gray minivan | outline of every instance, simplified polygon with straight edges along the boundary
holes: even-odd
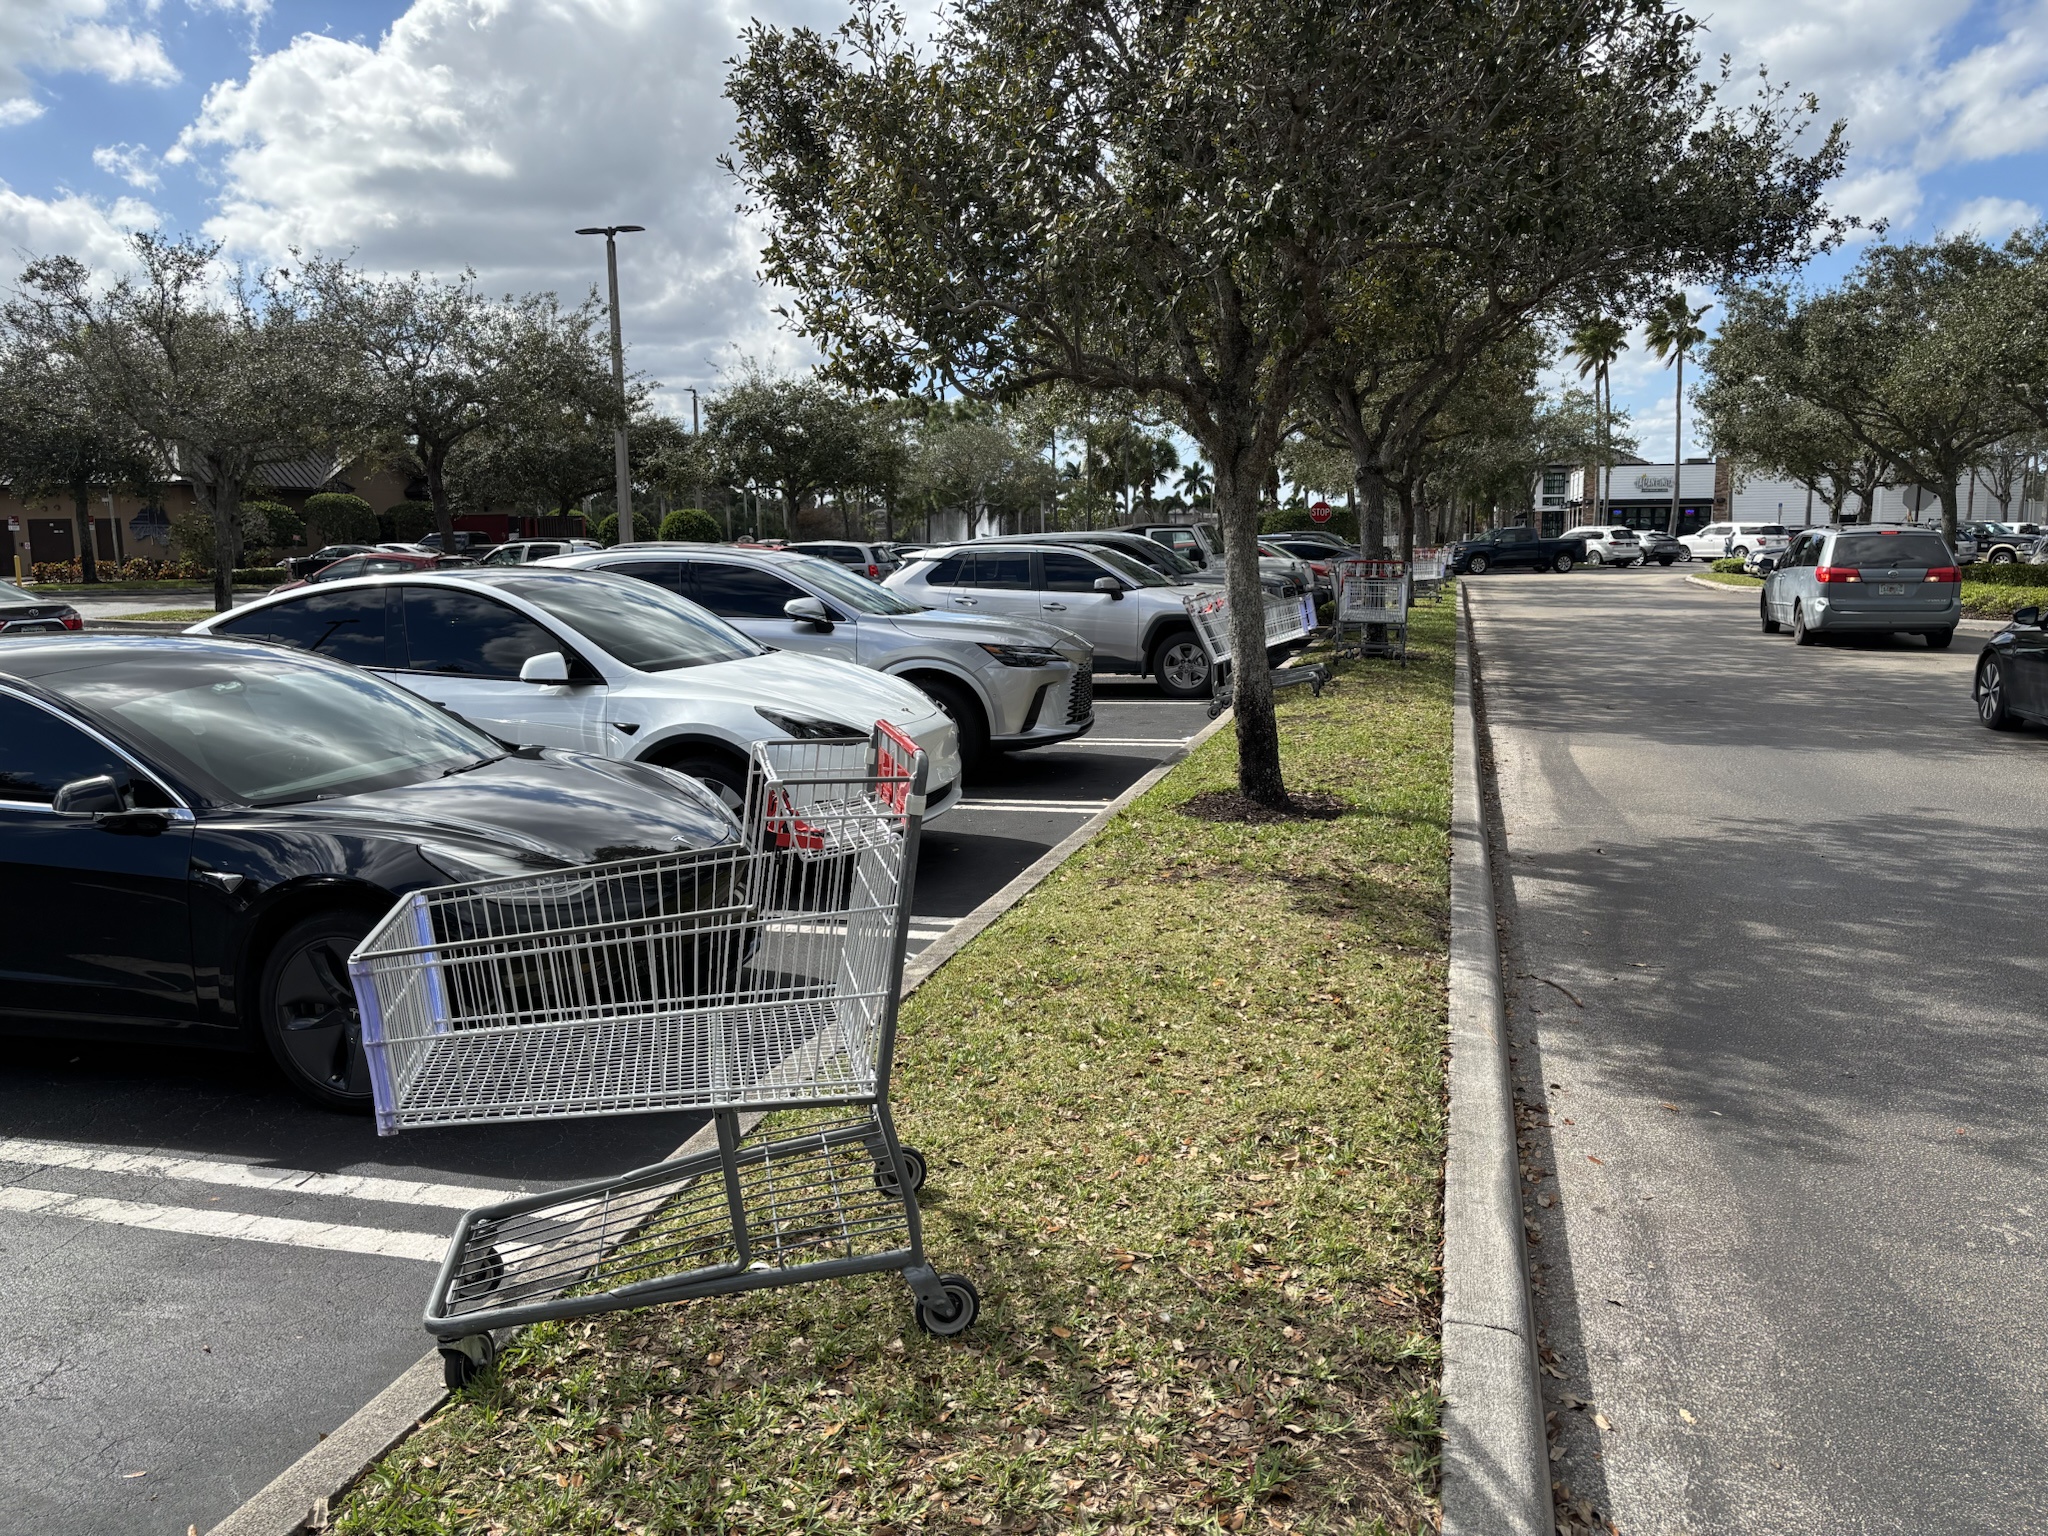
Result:
[[[1812,644],[1824,633],[1918,633],[1933,647],[1947,648],[1960,620],[1960,572],[1955,555],[1934,530],[1853,526],[1801,531],[1777,569],[1766,575],[1760,598],[1761,628],[1768,634],[1789,626],[1797,644]]]

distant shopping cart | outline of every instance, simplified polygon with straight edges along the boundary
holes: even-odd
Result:
[[[740,842],[725,847],[420,891],[395,905],[351,957],[380,1134],[425,1127],[691,1110],[711,1112],[716,1149],[568,1188],[482,1206],[461,1217],[425,1312],[455,1387],[493,1359],[492,1330],[549,1319],[873,1272],[902,1272],[927,1332],[954,1335],[974,1322],[980,1299],[966,1276],[936,1273],[924,1253],[917,1199],[927,1162],[897,1139],[887,1097],[927,767],[923,752],[883,722],[868,740],[770,742],[756,746]]]
[[[1213,719],[1229,707],[1234,694],[1229,599],[1224,591],[1214,589],[1182,599],[1196,634],[1210,662],[1211,700],[1207,714]],[[1300,599],[1263,595],[1265,641],[1269,649],[1305,638],[1313,629],[1312,599],[1307,605]],[[1277,669],[1271,673],[1274,689],[1308,684],[1318,697],[1331,675],[1327,667],[1315,665]]]
[[[1387,657],[1406,662],[1411,586],[1405,562],[1389,559],[1348,559],[1337,563],[1336,645],[1340,655]]]
[[[1440,600],[1447,571],[1448,553],[1444,548],[1414,549],[1409,571],[1411,582],[1411,598],[1413,602],[1427,601],[1433,604]]]

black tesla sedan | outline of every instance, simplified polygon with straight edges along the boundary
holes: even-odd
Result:
[[[301,1094],[331,1108],[368,1109],[369,1088],[346,957],[397,897],[416,888],[719,845],[739,836],[732,814],[696,782],[654,767],[553,750],[511,752],[457,718],[378,677],[308,654],[198,637],[63,638],[0,641],[0,1031],[268,1050]]]

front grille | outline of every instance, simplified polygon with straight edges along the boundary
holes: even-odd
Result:
[[[1070,687],[1067,715],[1067,723],[1076,723],[1087,720],[1092,715],[1093,689],[1092,670],[1077,666]]]

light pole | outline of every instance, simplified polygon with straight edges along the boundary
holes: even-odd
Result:
[[[604,235],[606,245],[613,380],[620,396],[621,420],[615,434],[616,501],[619,521],[619,543],[626,544],[633,542],[629,456],[627,434],[623,416],[626,407],[615,236],[625,233],[644,232],[644,226],[583,227],[575,232],[581,235]]]

